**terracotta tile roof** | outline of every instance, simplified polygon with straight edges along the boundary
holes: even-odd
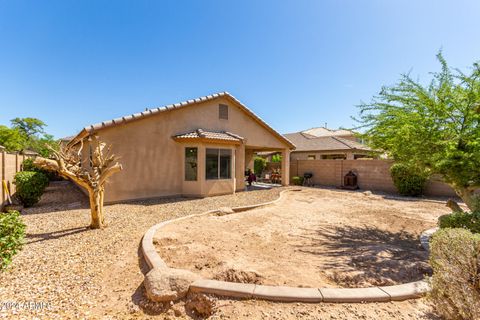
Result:
[[[285,134],[285,137],[291,141],[296,145],[296,151],[318,151],[341,150],[353,150],[372,151],[369,147],[361,143],[340,137],[332,136],[321,137],[317,137],[301,132],[297,132],[295,133]]]
[[[243,137],[241,137],[235,134],[228,132],[209,131],[202,129],[198,129],[193,131],[176,135],[173,137],[176,139],[204,139],[213,140],[232,141],[239,142],[243,141]]]
[[[137,113],[103,122],[84,127],[82,131],[76,135],[74,139],[69,143],[78,143],[78,140],[96,131],[113,126],[123,124],[160,113],[177,109],[212,100],[222,97],[229,99],[237,104],[245,112],[253,118],[260,124],[280,139],[284,141],[290,148],[294,149],[295,145],[292,143],[284,136],[279,133],[271,127],[262,119],[227,91],[214,94],[193,99],[152,109],[148,109],[143,112]]]

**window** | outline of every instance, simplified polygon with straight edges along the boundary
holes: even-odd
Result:
[[[307,160],[315,160],[316,158],[316,156],[314,155],[308,155],[307,158]]]
[[[220,104],[219,107],[219,119],[229,120],[228,119],[228,105]]]
[[[185,180],[188,181],[196,181],[197,179],[197,156],[198,152],[197,148],[185,148]]]
[[[206,180],[225,179],[231,179],[231,160],[232,154],[231,150],[227,149],[210,149],[206,148]]]

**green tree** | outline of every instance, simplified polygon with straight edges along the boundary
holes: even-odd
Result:
[[[30,148],[38,153],[43,157],[48,157],[52,155],[52,149],[58,151],[59,149],[59,143],[55,140],[54,140],[53,136],[48,134],[44,134],[42,138],[36,139],[32,139],[31,143]]]
[[[22,150],[26,144],[26,139],[24,135],[20,131],[16,129],[12,129],[2,125],[0,125],[0,145],[6,148],[7,151],[12,152]]]
[[[11,120],[12,127],[0,126],[0,145],[4,146],[8,152],[20,151],[27,149],[34,151],[45,157],[49,157],[52,153],[51,149],[58,150],[58,142],[54,140],[53,136],[46,133],[44,129],[47,125],[42,121],[35,118],[16,118]]]
[[[44,128],[47,126],[44,122],[36,118],[29,118],[31,117],[23,118],[18,118],[18,117],[11,120],[12,127],[17,129],[27,137],[27,139],[31,139],[35,136],[45,133]]]
[[[359,115],[356,119],[365,130],[364,136],[369,144],[374,148],[383,150],[396,161],[443,176],[444,181],[449,184],[464,201],[471,211],[480,211],[480,197],[477,192],[480,186],[480,64],[474,63],[468,74],[449,67],[440,52],[437,57],[441,65],[441,71],[433,73],[431,81],[425,85],[412,79],[408,74],[402,75],[398,83],[389,87],[383,87],[378,96],[373,97],[372,102],[359,105]]]

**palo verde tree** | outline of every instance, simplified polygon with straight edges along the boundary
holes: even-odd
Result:
[[[67,146],[57,151],[52,148],[53,155],[53,159],[38,157],[34,160],[34,164],[39,167],[48,170],[57,172],[58,174],[75,182],[88,191],[90,203],[91,215],[91,223],[90,227],[95,229],[104,227],[104,212],[103,207],[104,199],[105,185],[109,177],[123,169],[118,162],[118,158],[111,153],[111,146],[105,144],[96,136],[88,137],[88,146],[92,150],[90,158],[88,162],[82,161],[82,154],[85,142],[84,139],[72,146]]]
[[[471,211],[480,211],[480,196],[478,192],[480,184],[480,65],[476,62],[468,73],[449,68],[440,51],[437,57],[441,65],[441,71],[433,73],[429,84],[424,85],[414,80],[407,74],[402,76],[396,85],[389,87],[383,87],[378,96],[374,97],[370,103],[361,104],[358,119],[361,127],[365,128],[365,137],[372,147],[383,150],[396,161],[421,170],[426,170],[433,174],[440,174],[462,199]],[[460,209],[456,203],[449,201],[450,207],[455,211]]]

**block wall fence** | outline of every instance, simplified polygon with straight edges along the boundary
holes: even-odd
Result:
[[[20,154],[12,153],[8,153],[3,150],[0,154],[0,168],[1,180],[0,182],[1,186],[1,190],[0,209],[3,209],[3,207],[7,202],[7,193],[4,186],[3,181],[5,181],[10,194],[11,195],[16,192],[15,186],[13,183],[14,177],[17,172],[21,171],[21,165],[25,159],[29,158],[29,156]]]
[[[397,191],[391,178],[389,170],[394,161],[382,160],[292,160],[290,168],[290,177],[297,176],[302,176],[308,172],[313,174],[313,183],[316,185],[338,187],[342,186],[344,176],[351,170],[357,174],[359,188],[365,190],[380,191],[397,194]],[[450,197],[457,196],[451,187],[444,183],[437,177],[433,177],[428,181],[424,195],[431,196],[443,196]]]

